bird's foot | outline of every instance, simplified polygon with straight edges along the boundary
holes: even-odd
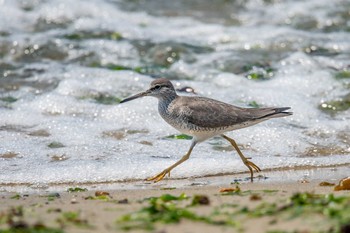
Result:
[[[158,174],[152,177],[145,179],[148,181],[154,181],[155,183],[161,181],[168,173],[169,178],[170,176],[170,170],[166,169],[165,170]]]
[[[249,167],[254,169],[256,172],[260,172],[261,170],[257,165],[252,162],[248,160],[247,160],[243,163],[245,163],[245,165]]]
[[[245,165],[249,168],[251,175],[251,182],[253,182],[253,168],[256,172],[260,172],[261,170],[257,165],[247,159],[243,161]]]

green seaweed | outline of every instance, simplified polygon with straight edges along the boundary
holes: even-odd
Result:
[[[61,229],[48,227],[42,224],[36,224],[32,226],[25,226],[19,227],[15,226],[11,227],[8,229],[0,229],[0,233],[63,233],[65,232]]]
[[[334,77],[337,79],[349,79],[350,77],[350,70],[343,70],[338,72],[336,72]]]
[[[5,96],[7,97],[1,97],[0,100],[4,102],[11,103],[13,103],[17,101],[18,99],[14,97],[10,96]]]
[[[173,190],[177,188],[175,187],[164,187],[160,188],[160,190]]]
[[[325,217],[331,222],[335,229],[331,232],[340,232],[340,227],[345,225],[349,223],[350,219],[350,211],[347,210],[350,209],[350,196],[336,196],[332,194],[317,194],[305,192],[306,193],[297,193],[291,196],[284,205],[278,205],[275,203],[269,203],[265,202],[258,206],[254,208],[250,209],[246,207],[242,208],[238,213],[246,214],[252,217],[275,216],[285,213],[291,218],[303,217],[303,216],[307,217],[320,214]]]
[[[48,198],[48,201],[53,201],[57,199],[58,198],[60,198],[60,194],[58,193],[51,193],[45,196]]]
[[[268,194],[274,194],[279,191],[277,190],[246,190],[242,191],[237,185],[234,191],[228,192],[224,192],[219,195],[228,196],[247,196],[256,195],[261,193]]]
[[[323,103],[318,106],[319,109],[324,112],[331,115],[334,115],[339,112],[345,111],[349,109],[350,109],[350,94],[347,94],[347,95],[339,99],[327,101]]]
[[[164,74],[164,73],[167,68],[166,66],[157,65],[147,64],[143,66],[141,66],[131,67],[118,64],[108,64],[104,65],[98,62],[93,62],[87,66],[101,68],[112,70],[115,71],[133,71],[137,73],[144,74],[153,75],[160,74]]]
[[[81,218],[80,213],[79,211],[68,211],[62,213],[60,218],[57,219],[57,222],[61,224],[62,226],[66,226],[67,224],[71,224],[75,226],[87,228],[85,227],[91,227],[88,223],[88,221],[84,219]]]
[[[162,75],[162,76],[166,75],[171,75],[169,76],[167,77],[172,77],[170,76],[172,75],[166,72],[168,67],[160,65],[152,64],[147,63],[141,66],[138,66],[134,67],[117,64],[109,63],[111,64],[102,64],[99,62],[91,62],[91,63],[87,65],[90,67],[107,69],[115,71],[132,71],[141,74],[152,75],[157,76]]]
[[[113,64],[109,64],[104,67],[111,70],[119,71],[122,70],[134,70],[130,67],[124,66],[123,65]]]
[[[249,64],[242,67],[244,68],[242,68],[245,72],[245,77],[252,80],[268,80],[272,78],[274,74],[275,70],[275,69],[270,66],[266,64],[261,64],[258,63],[254,64]]]
[[[193,137],[185,134],[180,134],[176,135],[170,135],[164,138],[169,139],[176,139],[187,140],[191,140],[192,138]]]
[[[169,194],[165,194],[159,197],[153,197],[148,199],[148,204],[149,205],[134,213],[124,215],[117,220],[118,226],[125,230],[141,229],[150,230],[154,229],[156,223],[166,223],[164,224],[179,223],[183,219],[217,225],[235,225],[235,222],[231,221],[217,221],[207,216],[203,216],[199,215],[185,207],[180,207],[178,203],[189,198],[184,194],[177,197]]]
[[[255,101],[250,101],[248,104],[249,107],[257,108],[262,107]]]
[[[315,45],[311,45],[308,47],[304,48],[304,52],[311,55],[316,56],[334,56],[340,53],[335,50],[334,50],[322,47]]]
[[[86,200],[98,200],[109,201],[111,198],[107,195],[103,195],[99,196],[89,196],[84,199]]]
[[[90,67],[94,67],[103,68],[115,71],[121,71],[126,70],[133,71],[137,73],[144,74],[154,73],[154,72],[164,68],[165,67],[157,66],[142,66],[132,67],[116,64],[109,64],[103,65],[99,63],[95,62],[94,62],[89,65]]]
[[[118,32],[102,31],[98,32],[92,31],[82,31],[78,32],[65,35],[64,36],[65,39],[72,40],[77,40],[96,39],[104,39],[115,40],[119,40],[123,39],[123,38],[122,34]]]
[[[95,99],[97,103],[103,104],[106,105],[111,105],[120,103],[121,99],[117,97],[113,96],[109,94],[107,94],[99,93],[99,94],[93,97],[93,99]]]
[[[183,193],[178,196],[176,196],[169,194],[164,194],[159,197],[152,197],[144,199],[144,201],[146,201],[159,200],[163,202],[176,201],[180,201],[188,199],[188,196],[185,194]]]
[[[294,194],[290,197],[278,202],[262,202],[251,207],[245,206],[235,203],[225,203],[214,208],[211,214],[205,215],[199,215],[189,209],[203,204],[206,205],[210,202],[205,195],[197,195],[193,197],[190,204],[186,206],[183,202],[189,198],[184,194],[177,197],[169,194],[165,194],[159,197],[154,197],[147,199],[148,205],[133,213],[124,215],[116,221],[123,230],[143,229],[151,230],[155,229],[155,224],[163,223],[164,224],[177,223],[184,219],[191,221],[200,222],[216,225],[235,226],[242,230],[238,222],[244,221],[244,219],[259,218],[269,216],[274,218],[278,217],[285,220],[289,220],[297,218],[310,218],[319,217],[329,224],[329,230],[323,232],[342,232],[348,225],[350,221],[350,196],[338,196],[331,194],[317,194],[305,192]],[[279,190],[262,190],[260,191],[249,190],[236,192],[238,195],[247,194],[262,193],[265,195],[270,193],[275,194]],[[277,229],[270,232],[284,232]],[[271,220],[271,224],[277,220]]]
[[[108,93],[99,92],[95,93],[89,93],[85,96],[82,96],[78,98],[83,100],[87,99],[91,99],[95,101],[96,103],[101,104],[108,105],[112,105],[120,103],[121,99]]]
[[[0,31],[0,37],[9,37],[7,36],[11,35],[11,33],[6,31]]]
[[[266,190],[262,190],[262,192],[267,193],[275,193],[279,192],[279,190],[275,190],[265,189]]]
[[[54,142],[49,143],[47,146],[50,148],[52,148],[52,149],[65,147],[62,143],[54,141]]]
[[[73,187],[69,188],[68,187],[67,192],[73,193],[71,192],[85,192],[89,190],[85,188],[76,187],[72,188]]]
[[[16,194],[12,196],[9,198],[18,200],[22,197],[21,196],[20,194]]]

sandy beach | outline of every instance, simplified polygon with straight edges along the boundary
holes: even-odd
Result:
[[[336,211],[328,208],[336,203],[333,199],[329,202],[329,195],[333,198],[345,198],[345,203],[350,204],[349,191],[334,191],[334,184],[338,184],[340,176],[349,170],[348,166],[343,167],[318,169],[293,171],[296,175],[293,179],[285,180],[286,171],[273,171],[267,172],[253,183],[245,180],[246,174],[242,174],[233,182],[231,176],[221,176],[181,180],[165,180],[161,183],[153,184],[141,181],[131,182],[123,188],[105,184],[95,185],[72,185],[51,187],[49,191],[45,190],[14,192],[2,192],[0,198],[0,232],[69,232],[73,233],[84,232],[142,232],[146,231],[155,232],[326,232],[348,232],[346,226],[338,226],[339,222],[323,211]],[[335,170],[339,172],[334,177],[324,178]],[[350,217],[341,212],[339,214],[345,219]],[[317,175],[307,176],[299,174],[310,174],[310,172]],[[274,176],[279,178],[271,181],[268,180]],[[320,209],[319,202],[325,203]]]

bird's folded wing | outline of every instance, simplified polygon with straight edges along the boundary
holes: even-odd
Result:
[[[242,108],[238,107],[225,103],[211,99],[202,97],[185,97],[178,99],[178,103],[174,104],[170,109],[172,113],[188,123],[200,127],[211,128],[226,127],[252,120],[256,117],[249,109]]]
[[[232,105],[212,99],[203,97],[182,97],[176,100],[176,104],[172,105],[171,110],[173,115],[178,117],[184,122],[198,127],[211,128],[218,128],[239,125],[248,122],[252,123],[257,121],[260,122],[271,118],[288,116],[293,114],[285,111],[291,108],[287,107],[279,108],[272,107],[262,108],[243,108]]]

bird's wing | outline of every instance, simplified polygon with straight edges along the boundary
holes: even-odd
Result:
[[[248,109],[237,107],[226,103],[211,99],[202,97],[180,97],[172,106],[170,110],[175,115],[179,116],[182,120],[199,127],[207,127],[211,128],[224,127],[230,126],[236,124],[238,124],[254,119],[254,117]]]
[[[289,109],[289,107],[283,108],[243,108],[232,105],[212,99],[203,97],[187,97],[183,96],[178,98],[169,110],[175,115],[181,118],[181,120],[199,127],[211,128],[226,127],[250,121],[262,121],[270,118],[287,116],[293,114],[289,112],[284,111]]]

